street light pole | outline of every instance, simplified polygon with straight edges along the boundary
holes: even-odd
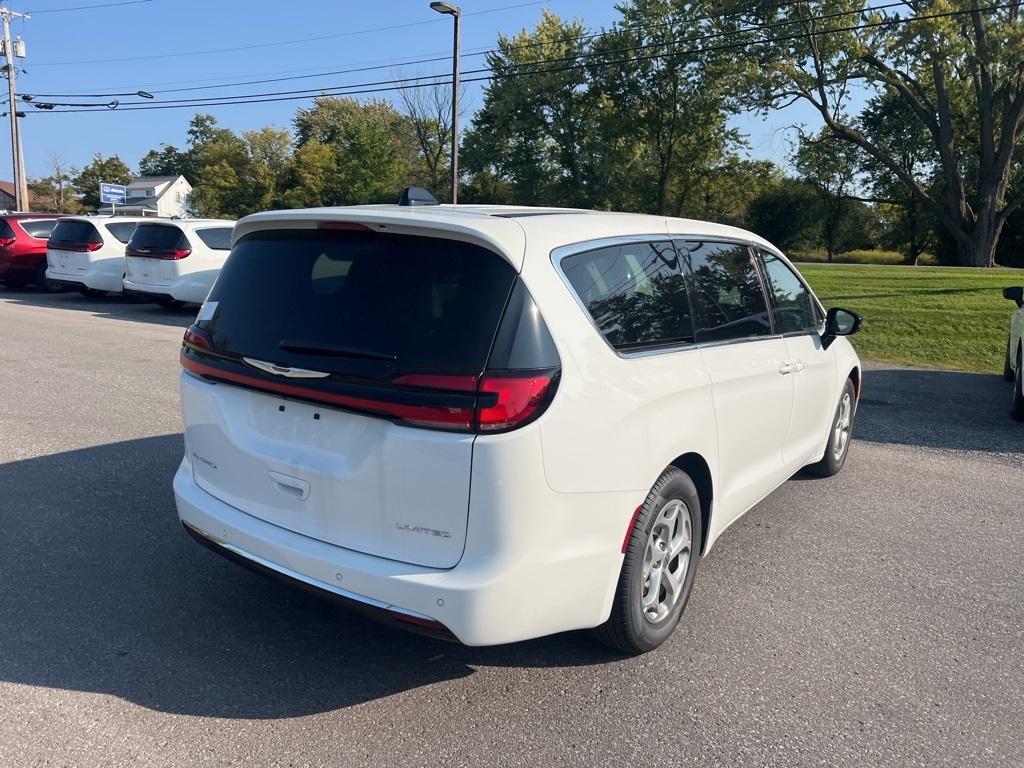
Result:
[[[12,152],[13,184],[15,189],[16,209],[23,211],[28,211],[27,185],[20,145],[20,128],[18,124],[15,85],[16,70],[15,57],[18,53],[10,37],[10,22],[12,18],[29,19],[29,15],[0,7],[0,21],[2,25],[3,52],[6,60],[5,68],[8,81],[8,96]]]
[[[459,66],[460,42],[460,25],[461,11],[459,7],[447,2],[431,2],[430,7],[437,12],[452,16],[454,24],[453,35],[452,93],[451,142],[451,180],[452,192],[451,196],[452,204],[457,204],[459,183],[458,156],[459,152],[458,135],[459,94],[460,70]]]

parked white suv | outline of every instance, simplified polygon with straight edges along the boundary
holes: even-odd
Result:
[[[196,219],[191,220],[170,220],[142,222],[136,229],[126,248],[126,267],[123,285],[126,293],[146,296],[164,307],[172,307],[187,303],[203,303],[230,251],[233,220]]]
[[[110,292],[121,293],[125,269],[125,247],[138,223],[147,219],[140,217],[116,216],[83,216],[62,218],[55,227],[48,241],[46,277],[56,283],[77,289],[85,295],[96,296]]]
[[[260,213],[237,223],[233,250],[195,324],[187,330],[181,354],[185,457],[173,482],[178,512],[187,531],[207,546],[252,568],[317,589],[407,626],[478,646],[596,626],[603,640],[627,652],[645,652],[665,641],[681,617],[701,557],[730,524],[803,466],[825,476],[839,472],[846,458],[861,380],[859,359],[844,336],[858,330],[859,317],[841,309],[826,313],[793,267],[771,244],[746,231],[702,222],[641,215],[505,207],[373,206]]]
[[[1013,390],[1011,398],[1011,414],[1017,421],[1024,421],[1024,287],[1018,286],[1003,289],[1003,297],[1014,302],[1018,308],[1011,318],[1004,367],[1004,380],[1013,383]]]

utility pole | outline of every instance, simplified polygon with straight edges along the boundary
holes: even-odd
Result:
[[[21,211],[29,210],[27,187],[27,178],[25,174],[21,150],[20,131],[18,122],[15,81],[16,75],[15,59],[16,55],[10,34],[10,23],[12,18],[29,19],[29,14],[16,12],[0,6],[0,22],[2,22],[2,41],[8,87],[9,106],[8,110],[10,122],[12,161],[16,202],[16,208]]]

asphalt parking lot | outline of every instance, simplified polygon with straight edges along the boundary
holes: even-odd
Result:
[[[191,542],[176,521],[170,483],[181,454],[176,354],[191,313],[108,299],[0,291],[0,766],[391,765],[1021,766],[1024,758],[1024,428],[1007,417],[1008,387],[997,377],[874,366],[867,374],[855,442],[845,471],[829,481],[794,478],[733,526],[703,561],[683,627],[658,652],[623,661],[579,632],[498,648],[465,648],[385,628],[242,570]]]

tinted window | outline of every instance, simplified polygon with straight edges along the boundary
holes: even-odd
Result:
[[[106,224],[106,227],[114,236],[118,240],[123,243],[127,243],[130,239],[137,225],[135,222],[118,222]]]
[[[58,247],[63,244],[101,243],[102,239],[92,223],[86,221],[72,220],[59,220],[52,232],[50,239],[50,245]]]
[[[43,239],[49,238],[57,222],[57,219],[38,219],[34,220],[21,220],[19,223],[22,229],[31,236],[36,238]]]
[[[293,230],[255,233],[239,242],[230,254],[214,286],[203,314],[212,312],[212,318],[199,321],[218,350],[285,365],[383,380],[412,371],[475,374],[482,372],[516,273],[503,258],[478,246],[445,239],[343,231]]]
[[[5,220],[0,220],[0,239],[8,239],[17,237],[15,233],[8,222]]]
[[[760,281],[748,248],[743,245],[717,242],[681,241],[676,243],[685,269],[691,275],[694,301],[694,310],[697,342],[715,342],[771,334],[771,325]]]
[[[775,320],[776,332],[785,333],[795,333],[815,331],[819,323],[819,317],[809,292],[796,274],[783,262],[771,253],[761,251],[761,253],[773,299],[773,312]]]
[[[561,267],[576,293],[607,340],[617,349],[641,348],[647,346],[684,343],[694,340],[685,281],[679,270],[675,249],[670,242],[639,243],[610,247],[569,256],[561,260]]]
[[[231,238],[233,229],[230,227],[213,228],[199,229],[194,232],[206,246],[212,249],[219,250],[230,250],[231,244]]]
[[[148,224],[142,223],[136,228],[131,236],[129,246],[132,250],[155,251],[164,251],[190,247],[183,233],[177,226]]]

